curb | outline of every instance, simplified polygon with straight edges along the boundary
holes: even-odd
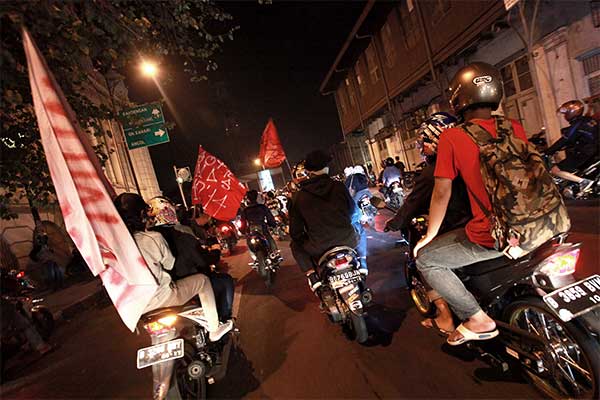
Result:
[[[109,299],[107,294],[102,285],[98,290],[67,306],[60,310],[52,312],[55,322],[58,322],[72,319],[80,313],[88,309]]]

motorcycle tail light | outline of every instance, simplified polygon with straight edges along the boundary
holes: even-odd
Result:
[[[231,229],[229,227],[225,225],[226,226],[222,226],[221,229],[222,232],[227,232]]]
[[[549,277],[556,277],[570,275],[574,273],[576,269],[576,265],[580,252],[579,247],[568,251],[554,253],[543,261],[538,270]]]
[[[144,325],[144,327],[148,333],[153,334],[159,334],[163,333],[167,331],[174,325],[178,318],[177,315],[171,314],[154,321],[148,323]]]
[[[25,276],[25,272],[23,271],[21,271],[16,274],[16,278],[23,278]]]

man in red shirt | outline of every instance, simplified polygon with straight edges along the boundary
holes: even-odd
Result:
[[[463,129],[457,127],[443,131],[438,144],[438,155],[435,173],[435,184],[430,206],[428,233],[419,241],[414,250],[417,261],[417,266],[429,284],[449,303],[453,310],[463,322],[448,338],[448,344],[457,345],[470,340],[488,340],[498,335],[495,323],[480,307],[475,299],[452,270],[478,262],[503,256],[501,252],[494,249],[494,241],[490,233],[490,222],[475,200],[474,195],[490,210],[491,206],[480,172],[479,148]],[[497,138],[496,121],[491,112],[497,108],[503,95],[502,83],[499,71],[489,64],[477,62],[464,67],[457,72],[450,85],[451,94],[450,103],[456,114],[462,116],[464,120],[478,125]],[[473,217],[464,228],[457,229],[436,237],[444,218],[452,191],[452,180],[460,174],[468,189],[470,204]],[[514,135],[523,140],[527,140],[523,127],[513,120],[512,124]]]

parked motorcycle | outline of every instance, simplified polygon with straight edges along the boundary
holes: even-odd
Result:
[[[512,260],[504,257],[470,265],[455,271],[466,287],[476,298],[484,311],[494,319],[501,334],[493,340],[467,343],[468,347],[477,351],[488,360],[505,371],[510,369],[522,372],[527,379],[544,394],[553,398],[598,398],[600,379],[600,275],[593,275],[575,283],[573,275],[580,250],[580,244],[564,243],[567,235],[563,234],[556,237],[522,259]],[[411,251],[418,240],[427,230],[427,218],[422,216],[413,219],[408,235],[410,245],[405,266],[405,274],[411,297],[418,311],[425,317],[434,317],[435,307],[428,297],[424,281],[416,267]]]
[[[216,226],[216,234],[218,239],[221,246],[222,251],[227,253],[231,255],[237,244],[238,240],[237,228],[232,222],[226,221],[228,222],[219,222]]]
[[[372,291],[365,286],[365,276],[359,272],[360,262],[356,253],[352,248],[344,246],[337,246],[326,252],[318,261],[316,270],[321,280],[321,286],[316,290],[321,301],[321,308],[327,315],[331,321],[341,325],[344,332],[349,339],[362,343],[368,339],[368,332],[365,320],[365,313],[364,306],[372,302]]]
[[[189,303],[183,306],[168,307],[150,311],[142,316],[138,328],[142,327],[149,335],[152,341],[152,346],[140,349],[137,353],[137,368],[141,369],[152,365],[153,377],[153,398],[159,400],[167,398],[172,399],[206,399],[207,384],[213,384],[225,377],[230,352],[233,346],[233,339],[230,333],[216,342],[210,342],[207,323],[202,308],[196,303]]]
[[[265,285],[269,287],[273,284],[277,270],[279,269],[281,259],[278,253],[279,252],[271,253],[269,243],[260,226],[250,226],[247,235],[246,234],[247,245],[251,253],[253,260],[251,264],[252,268],[258,272],[261,277],[265,281]]]

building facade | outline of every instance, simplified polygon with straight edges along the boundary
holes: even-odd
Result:
[[[469,62],[482,61],[499,67],[503,77],[505,96],[498,112],[520,121],[530,136],[544,129],[550,142],[556,141],[565,122],[555,113],[558,106],[567,100],[578,99],[597,105],[600,94],[600,1],[557,2],[539,1],[519,2],[508,11],[501,0],[406,0],[387,2],[370,0],[365,7],[321,85],[321,94],[334,96],[343,135],[364,134],[370,157],[377,170],[382,159],[398,155],[410,169],[421,161],[416,144],[417,127],[430,113],[448,110],[446,91],[449,81],[458,69]]]

